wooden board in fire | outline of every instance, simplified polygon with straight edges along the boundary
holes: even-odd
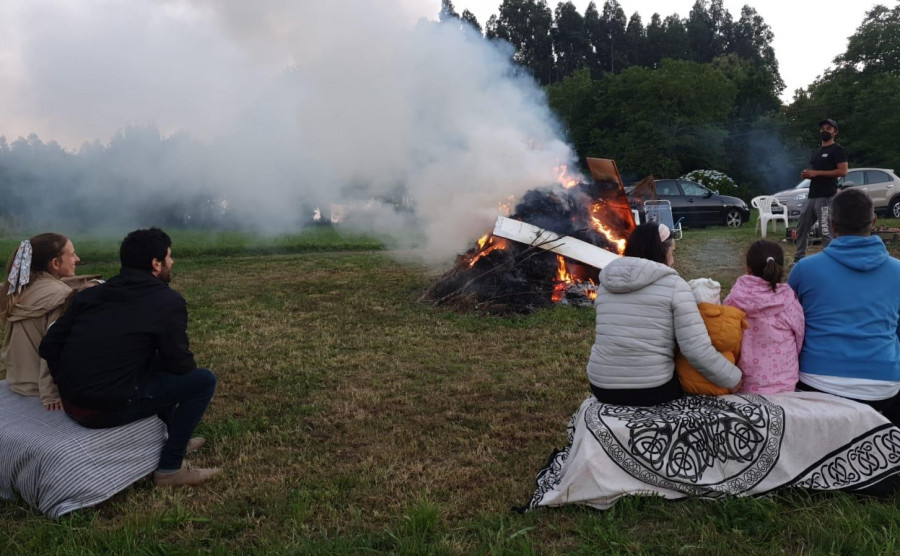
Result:
[[[600,269],[550,251],[547,242],[524,243],[486,234],[465,253],[458,256],[454,266],[440,277],[422,296],[422,300],[460,310],[481,311],[494,314],[527,313],[559,303],[590,305],[596,296],[596,285]],[[624,190],[618,182],[604,181],[554,186],[528,191],[516,206],[510,217],[562,236],[573,238],[618,254],[624,250],[625,240],[635,225]]]

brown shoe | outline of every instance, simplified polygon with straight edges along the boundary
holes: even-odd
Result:
[[[205,445],[206,441],[204,437],[195,437],[190,439],[188,444],[186,448],[186,453],[189,454],[194,452],[198,450]]]
[[[190,486],[197,485],[210,480],[222,472],[219,468],[194,468],[185,462],[179,470],[171,473],[164,473],[154,472],[153,477],[156,486]]]

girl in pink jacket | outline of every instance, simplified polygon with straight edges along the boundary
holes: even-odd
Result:
[[[785,283],[781,282],[783,274],[784,255],[780,245],[769,241],[761,240],[753,243],[747,251],[746,262],[747,274],[739,277],[723,303],[745,311],[749,326],[742,338],[741,353],[738,365],[743,373],[743,382],[739,391],[760,394],[771,394],[794,391],[799,375],[798,356],[803,344],[805,320],[802,308],[793,290]]]

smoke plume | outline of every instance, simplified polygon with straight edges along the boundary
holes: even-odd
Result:
[[[573,152],[563,140],[540,88],[511,64],[511,46],[486,40],[468,26],[418,19],[422,0],[337,0],[322,2],[215,0],[98,0],[74,3],[61,0],[24,0],[0,5],[0,80],[0,123],[0,187],[11,189],[15,208],[32,223],[49,214],[68,214],[69,225],[87,228],[173,223],[222,224],[275,233],[296,230],[310,221],[312,209],[319,206],[327,219],[331,205],[346,206],[343,226],[360,228],[407,247],[414,245],[431,261],[444,261],[490,227],[500,202],[556,181],[556,165],[572,164]],[[431,0],[434,15],[441,3]]]

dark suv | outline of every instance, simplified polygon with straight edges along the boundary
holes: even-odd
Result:
[[[670,201],[675,222],[683,218],[682,224],[687,227],[699,227],[713,225],[724,225],[735,228],[740,226],[749,220],[750,211],[746,203],[739,198],[722,195],[710,190],[698,183],[683,179],[661,179],[656,181],[657,199]],[[634,185],[625,189],[632,207],[643,214],[643,204],[633,197]]]

